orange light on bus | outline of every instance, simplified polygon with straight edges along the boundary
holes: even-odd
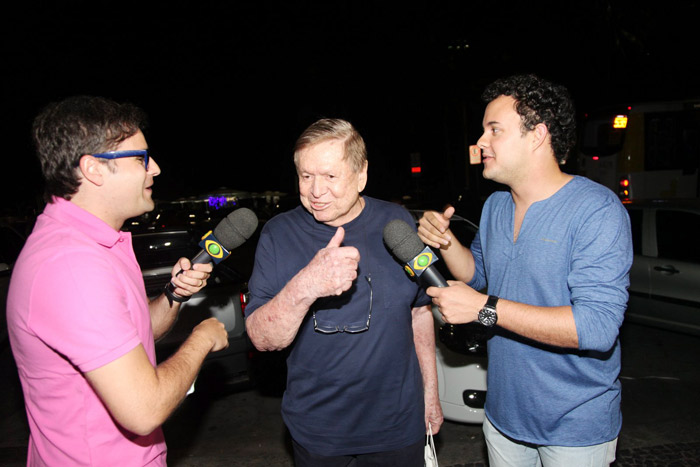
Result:
[[[613,128],[616,129],[622,129],[626,128],[627,124],[628,118],[626,115],[618,115],[614,117]]]
[[[619,196],[623,202],[629,200],[630,192],[630,179],[625,177],[621,177],[619,183],[620,188],[618,192]]]

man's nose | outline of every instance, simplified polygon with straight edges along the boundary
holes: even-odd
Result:
[[[485,131],[478,140],[477,142],[477,146],[482,149],[483,149],[489,146],[487,135]]]
[[[161,170],[154,158],[150,157],[148,162],[148,168],[147,172],[153,176],[155,177],[161,173]]]
[[[318,197],[322,195],[326,192],[327,186],[323,178],[324,177],[315,177],[312,183],[311,190],[313,196]]]

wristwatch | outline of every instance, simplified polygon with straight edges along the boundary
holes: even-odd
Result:
[[[478,320],[483,326],[491,327],[497,323],[498,317],[496,310],[496,305],[500,297],[490,295],[486,303],[483,308],[479,311],[478,316]]]

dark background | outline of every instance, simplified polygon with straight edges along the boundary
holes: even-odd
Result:
[[[162,170],[154,188],[154,198],[165,199],[201,193],[221,187],[252,191],[277,190],[295,192],[292,145],[302,130],[319,117],[339,117],[351,120],[364,136],[369,148],[370,180],[366,193],[389,200],[410,193],[429,205],[451,201],[461,193],[485,191],[478,169],[465,164],[467,144],[474,144],[480,134],[483,105],[478,98],[485,85],[502,76],[529,71],[568,86],[581,113],[603,104],[700,96],[698,61],[700,7],[696,1],[639,2],[606,0],[517,2],[499,1],[438,1],[390,2],[341,0],[285,2],[256,1],[24,2],[2,12],[2,55],[3,215],[40,207],[41,178],[30,140],[31,120],[46,103],[76,94],[100,95],[140,105],[150,115],[151,126],[146,138]],[[410,175],[410,153],[420,153],[423,172],[419,179]]]

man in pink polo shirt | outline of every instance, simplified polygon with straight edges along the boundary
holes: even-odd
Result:
[[[166,447],[160,426],[184,398],[207,354],[229,345],[224,325],[214,318],[203,321],[170,359],[156,366],[154,342],[174,324],[181,303],[205,286],[212,265],[193,265],[184,257],[173,267],[174,301],[162,295],[149,303],[141,273],[133,252],[130,233],[119,231],[125,220],[153,210],[152,179],[160,173],[159,165],[150,157],[142,130],[146,118],[137,107],[94,97],[74,97],[48,106],[34,121],[33,133],[46,184],[46,206],[17,261],[8,293],[7,317],[11,344],[22,384],[30,430],[28,461],[29,466],[145,466],[166,465]]]

